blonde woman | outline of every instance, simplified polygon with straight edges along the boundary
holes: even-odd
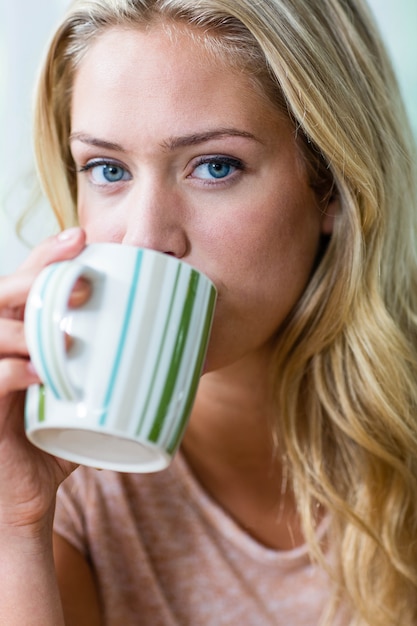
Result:
[[[36,112],[36,147],[40,179],[63,231],[37,248],[17,273],[0,281],[0,573],[0,623],[10,626],[180,625],[411,626],[417,623],[417,351],[416,173],[411,137],[391,67],[366,5],[360,0],[79,0],[73,4],[52,40],[39,81]],[[218,286],[219,299],[207,361],[184,442],[170,469],[153,475],[126,475],[80,468],[41,453],[26,441],[22,425],[25,388],[38,380],[23,340],[22,313],[30,284],[44,264],[76,256],[87,242],[108,240],[153,248],[186,260],[206,272]],[[88,296],[81,284],[72,303]]]

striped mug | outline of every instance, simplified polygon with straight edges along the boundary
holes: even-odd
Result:
[[[25,428],[29,440],[38,447],[60,458],[99,468],[128,472],[152,472],[166,468],[181,441],[192,407],[204,363],[216,301],[216,288],[207,277],[183,261],[156,251],[112,243],[89,244],[77,258],[49,265],[39,274],[30,291],[25,312],[25,333],[30,356],[43,384],[30,386],[27,394],[25,412]],[[92,296],[83,306],[74,309],[68,308],[68,300],[75,282],[82,275],[92,284]],[[65,334],[71,337],[69,349]]]

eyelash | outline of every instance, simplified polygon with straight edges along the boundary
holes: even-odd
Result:
[[[245,167],[242,161],[236,158],[222,155],[213,155],[211,156],[201,157],[193,167],[192,174],[188,177],[204,181],[203,184],[210,185],[217,185],[223,183],[229,182],[236,173],[236,171],[244,171]],[[225,165],[234,168],[235,172],[219,178],[214,177],[205,179],[194,176],[195,171],[200,167],[204,165],[219,165],[223,166]]]
[[[129,170],[124,166],[118,162],[107,159],[95,159],[97,160],[92,160],[80,167],[77,171],[80,173],[85,173],[92,172],[95,168],[104,167],[111,167],[118,168],[124,172],[122,179],[115,181],[109,181],[101,183],[94,182],[95,185],[102,186],[113,185],[118,182],[122,182],[126,180],[130,180],[131,176]],[[123,178],[127,174],[128,178]]]
[[[237,171],[244,171],[245,167],[242,161],[236,158],[223,155],[202,156],[192,167],[192,173],[187,178],[201,181],[205,185],[211,186],[225,184],[235,177]],[[117,168],[123,171],[123,175],[120,179],[112,181],[100,182],[92,181],[96,186],[101,187],[112,186],[120,182],[124,182],[131,179],[131,175],[128,169],[118,162],[107,159],[96,159],[88,162],[77,170],[80,173],[86,173],[90,172],[91,177],[93,169],[102,167]],[[221,167],[225,166],[235,169],[232,173],[227,172],[224,176],[216,177],[214,174],[206,178],[202,176],[200,177],[194,175],[197,169],[205,165],[210,166],[220,165]]]

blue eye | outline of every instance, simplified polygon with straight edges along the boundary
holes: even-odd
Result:
[[[194,168],[192,177],[204,180],[222,180],[232,175],[237,170],[243,170],[243,164],[237,159],[226,157],[207,157],[200,160],[200,163]]]
[[[207,170],[210,176],[214,178],[223,178],[230,174],[232,168],[231,164],[218,162],[207,163]]]
[[[110,164],[102,166],[101,174],[106,181],[111,182],[117,182],[124,179],[125,171],[119,166]]]
[[[130,173],[122,166],[116,163],[101,161],[92,161],[80,168],[79,172],[89,172],[91,180],[95,185],[104,185],[132,179]]]

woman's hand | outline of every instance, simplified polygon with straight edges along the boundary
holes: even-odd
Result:
[[[7,529],[16,533],[21,532],[27,534],[31,528],[36,535],[40,528],[51,523],[55,494],[60,483],[74,469],[75,465],[55,458],[37,449],[27,440],[24,430],[24,407],[25,391],[29,385],[40,382],[30,361],[25,341],[23,322],[25,303],[32,283],[43,267],[51,263],[72,258],[81,252],[85,244],[85,233],[79,228],[73,228],[46,240],[32,252],[28,258],[14,274],[0,278],[0,533],[7,533]],[[87,297],[83,284],[78,282],[70,302],[75,305]]]

